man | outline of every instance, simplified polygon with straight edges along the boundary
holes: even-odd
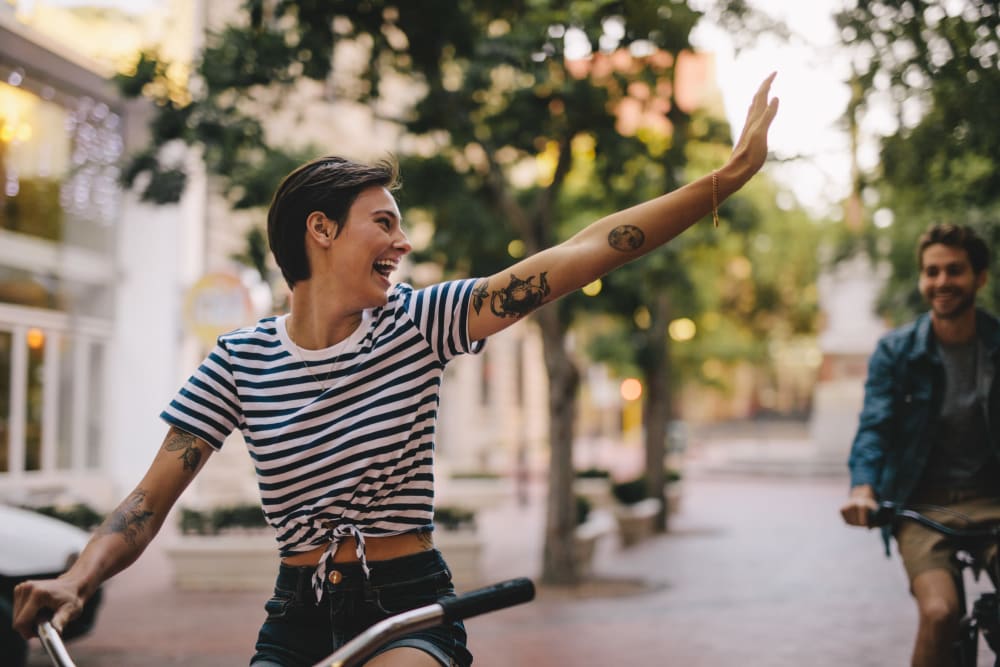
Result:
[[[915,321],[883,336],[870,360],[863,407],[850,457],[851,492],[840,513],[849,525],[870,526],[869,511],[876,508],[878,500],[939,505],[968,516],[978,522],[1000,520],[1000,368],[1000,320],[975,306],[976,293],[986,283],[990,249],[969,227],[947,224],[932,226],[920,237],[917,254],[920,271],[919,290],[931,309]],[[894,533],[919,611],[919,622],[912,660],[913,666],[950,665],[960,611],[952,557],[954,550],[944,536],[911,522],[903,522]],[[955,515],[941,514],[939,521]]]

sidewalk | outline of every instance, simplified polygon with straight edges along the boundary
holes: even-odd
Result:
[[[637,665],[801,667],[881,667],[907,664],[916,617],[898,560],[885,560],[876,534],[843,526],[836,511],[847,489],[843,478],[741,477],[696,472],[687,481],[682,508],[669,533],[625,550],[609,537],[601,546],[596,566],[598,578],[575,592],[541,587],[535,602],[470,620],[467,625],[477,666]],[[108,586],[105,606],[94,634],[69,645],[78,667],[159,667],[169,665],[213,667],[248,664],[267,591],[239,593],[184,593],[171,589],[165,558],[154,549]],[[537,491],[526,508],[512,501],[481,516],[481,532],[489,538],[483,558],[484,578],[490,582],[523,575],[537,579],[540,566],[544,514],[542,494]],[[35,667],[48,664],[37,645],[30,664]]]

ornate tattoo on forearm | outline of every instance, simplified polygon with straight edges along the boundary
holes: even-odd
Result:
[[[503,318],[518,318],[526,315],[543,304],[545,297],[549,295],[551,291],[547,282],[547,272],[542,272],[536,283],[535,276],[530,276],[526,279],[521,279],[511,273],[511,282],[506,288],[488,291],[488,282],[484,280],[477,284],[473,292],[473,307],[478,314],[487,300],[489,301],[490,309],[495,316]]]
[[[146,491],[142,489],[136,489],[109,515],[98,530],[99,534],[120,534],[130,546],[136,546],[140,536],[145,530],[154,513],[143,508],[146,496]]]
[[[629,252],[637,250],[644,245],[645,239],[644,233],[639,227],[632,225],[621,225],[609,231],[608,240],[609,245],[614,249],[623,252]]]
[[[202,457],[202,453],[195,443],[196,439],[193,435],[177,430],[173,430],[169,433],[164,445],[164,449],[171,452],[180,451],[180,459],[183,463],[184,470],[196,471]]]

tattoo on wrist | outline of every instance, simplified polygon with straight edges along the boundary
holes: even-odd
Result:
[[[146,496],[146,491],[142,489],[136,489],[110,514],[98,530],[99,534],[120,534],[131,547],[136,545],[140,536],[145,530],[154,513],[143,508]]]
[[[523,280],[512,274],[510,282],[506,288],[498,290],[494,290],[490,296],[490,306],[492,313],[498,317],[505,318],[510,317],[517,318],[525,315],[544,304],[544,298],[549,295],[551,291],[547,282],[547,272],[541,272],[537,283],[533,275]]]
[[[172,429],[164,444],[164,449],[171,452],[180,451],[180,459],[183,463],[184,470],[196,471],[202,457],[202,453],[195,443],[196,439],[193,435],[174,429]]]
[[[614,249],[623,252],[630,252],[638,249],[644,245],[645,239],[644,233],[639,227],[632,225],[621,225],[609,231],[608,240],[609,245]]]

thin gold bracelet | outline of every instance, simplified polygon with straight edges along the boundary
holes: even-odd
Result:
[[[711,175],[712,191],[712,210],[713,224],[716,229],[719,225],[718,204],[718,173],[713,171]]]

